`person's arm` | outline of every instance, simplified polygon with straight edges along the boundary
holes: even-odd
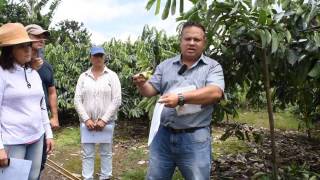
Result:
[[[217,102],[222,98],[223,92],[218,86],[212,85],[208,85],[208,86],[192,91],[181,93],[184,98],[185,104],[195,104],[204,105],[213,104]],[[162,96],[161,96],[158,102],[160,103],[164,103],[166,107],[170,107],[173,108],[177,106],[178,104],[178,94],[174,93],[169,93]]]
[[[43,64],[44,63],[41,57],[35,57],[34,59],[33,57],[30,63],[31,63],[31,68],[35,70],[39,70]]]
[[[121,104],[122,99],[121,92],[121,85],[118,77],[115,73],[112,78],[111,91],[111,104],[106,105],[107,107],[107,109],[105,113],[100,119],[106,123],[109,121],[111,120],[109,119],[118,113],[118,110]]]
[[[6,167],[8,164],[8,157],[3,145],[2,138],[0,138],[0,167]],[[3,73],[3,71],[0,67],[0,109],[1,109],[3,97],[4,91],[4,82],[5,84],[3,77],[2,71]],[[2,125],[0,125],[0,132],[2,132]],[[0,113],[1,115],[1,111]],[[0,120],[1,122],[1,118]]]
[[[43,95],[43,98],[41,102],[41,108],[42,120],[45,131],[46,142],[47,146],[46,152],[49,153],[53,150],[53,135],[49,119],[48,114],[48,110],[47,112],[45,98]]]
[[[150,83],[145,79],[143,80],[137,80],[142,82],[140,83],[134,83],[136,84],[139,91],[141,95],[147,97],[151,97],[157,95],[158,93],[155,88],[150,84],[152,83]]]
[[[0,109],[2,109],[2,103],[4,92],[5,86],[4,88],[5,82],[3,78],[3,71],[0,66]],[[4,151],[3,141],[2,143],[2,138],[0,138],[0,150],[3,149]],[[2,131],[2,125],[0,125],[0,134]],[[2,154],[3,156],[3,153],[0,153],[0,162],[2,158],[1,155]],[[1,112],[0,110],[0,114],[1,116]],[[0,121],[1,123],[1,118]]]
[[[57,95],[55,86],[52,86],[48,88],[48,95],[50,111],[51,113],[50,124],[53,129],[55,129],[59,127],[58,113],[57,102]]]
[[[196,104],[205,105],[212,104],[216,103],[222,98],[225,84],[224,83],[224,79],[222,67],[218,63],[216,64],[211,66],[211,67],[208,73],[206,81],[206,86],[202,88],[188,92],[181,93],[184,98],[185,104]],[[176,107],[178,104],[178,94],[172,93],[162,95],[159,100],[160,103],[164,103],[166,107]]]
[[[76,87],[74,101],[75,108],[79,116],[80,122],[85,122],[90,119],[90,118],[86,112],[82,102],[82,87],[84,75],[83,73],[79,78]]]
[[[147,97],[151,97],[157,95],[160,91],[161,81],[163,73],[163,64],[159,64],[156,68],[155,72],[149,80],[143,75],[140,73],[137,74],[132,77],[133,81],[133,82],[137,87],[141,95]]]

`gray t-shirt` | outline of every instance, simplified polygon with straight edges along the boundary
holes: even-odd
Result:
[[[182,65],[181,60],[181,54],[172,58],[168,59],[164,61],[158,65],[155,72],[149,81],[158,92],[162,95],[173,91],[178,88],[190,86],[194,86],[198,89],[204,87],[208,85],[214,85],[218,87],[223,91],[225,86],[224,81],[223,71],[221,65],[216,61],[206,56],[202,55],[198,61],[189,69],[182,74],[178,76],[178,72]],[[213,105],[202,105],[200,111],[196,113],[192,114],[177,116],[176,108],[169,108],[165,107],[162,112],[161,117],[161,125],[168,126],[177,129],[183,129],[195,127],[202,127],[209,126],[212,118]]]

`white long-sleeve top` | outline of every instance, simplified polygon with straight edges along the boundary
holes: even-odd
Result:
[[[116,120],[117,116],[118,110],[121,104],[121,87],[119,79],[116,73],[106,67],[105,67],[102,75],[96,79],[94,77],[90,68],[85,72],[81,74],[78,80],[76,87],[74,102],[76,110],[78,113],[80,122],[83,122],[89,119],[96,120],[101,119],[106,122]]]
[[[42,83],[38,73],[36,71],[29,68],[25,70],[19,65],[15,64],[13,69],[9,70],[4,70],[0,65],[0,136],[0,149],[4,149],[3,145],[26,144],[36,141],[45,133],[47,138],[53,138],[45,103],[44,94],[42,87]],[[27,88],[27,81],[30,83],[31,87]]]

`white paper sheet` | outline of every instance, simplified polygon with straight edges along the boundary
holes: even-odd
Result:
[[[0,168],[0,179],[3,180],[28,180],[28,177],[30,172],[32,161],[28,160],[12,158],[10,158],[10,164],[9,166],[4,168]]]
[[[163,111],[164,104],[158,103],[156,103],[156,106],[155,106],[152,119],[150,129],[148,141],[148,145],[149,147],[153,140],[153,139],[155,136],[159,128],[161,116],[162,109]]]
[[[185,104],[182,106],[177,106],[176,108],[177,114],[178,116],[190,114],[193,114],[201,111],[201,105],[189,104]],[[172,92],[175,93],[181,93],[190,91],[195,90],[196,90],[196,86],[192,85],[191,86],[181,87],[173,90]]]
[[[89,131],[87,127],[86,127],[84,123],[81,123],[80,126],[81,139],[81,143],[111,143],[112,141],[113,134],[114,128],[114,123],[107,124],[102,131]]]

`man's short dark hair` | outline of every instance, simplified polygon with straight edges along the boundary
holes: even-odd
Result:
[[[197,22],[189,21],[188,21],[184,23],[181,30],[180,35],[181,37],[182,35],[182,33],[185,28],[193,27],[197,27],[203,30],[204,34],[206,33],[205,27],[201,24]]]

